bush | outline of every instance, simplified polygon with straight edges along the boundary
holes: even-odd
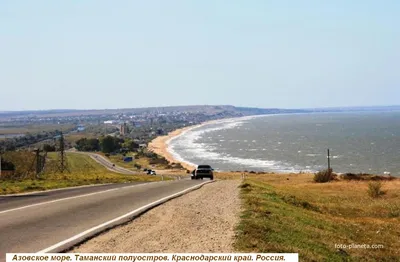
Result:
[[[355,174],[353,173],[346,173],[341,177],[345,180],[349,180],[366,181],[375,181],[390,180],[388,181],[395,179],[394,177],[389,176],[389,177],[377,175],[370,174],[364,173]]]
[[[318,207],[313,205],[310,203],[306,201],[301,200],[292,195],[285,195],[280,198],[286,203],[294,206],[301,207],[305,209],[306,209],[319,212],[320,211]]]
[[[172,163],[171,168],[178,169],[184,169],[184,167],[179,163]]]
[[[249,188],[252,186],[248,183],[243,183],[245,184],[242,184],[238,187],[243,188],[246,189],[244,188]]]
[[[372,181],[374,182],[369,182],[368,187],[368,191],[367,191],[369,196],[373,198],[375,198],[380,197],[380,196],[385,194],[385,192],[381,190],[382,184],[380,181]]]
[[[1,164],[0,162],[1,166],[1,170],[4,171],[15,171],[15,166],[12,162],[2,159]]]
[[[317,172],[314,176],[314,181],[318,183],[323,183],[328,182],[334,180],[334,176],[332,170],[333,169],[328,169]]]
[[[43,150],[47,152],[54,152],[56,151],[56,147],[54,145],[44,144],[43,146]]]

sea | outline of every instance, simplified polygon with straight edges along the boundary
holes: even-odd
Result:
[[[168,149],[175,158],[181,161],[196,165],[203,164],[209,164],[217,171],[247,171],[285,173],[314,172],[327,168],[328,162],[327,150],[330,150],[330,164],[334,171],[340,173],[361,173],[382,174],[389,172],[395,176],[400,176],[400,111],[378,111],[374,112],[305,113],[301,114],[281,114],[254,116],[222,120],[205,124],[189,129],[168,141]]]

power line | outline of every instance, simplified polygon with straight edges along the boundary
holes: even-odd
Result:
[[[63,133],[61,132],[59,141],[58,156],[57,171],[60,171],[58,172],[62,173],[65,171],[70,172],[68,168],[68,164],[66,155],[65,150],[65,143]]]

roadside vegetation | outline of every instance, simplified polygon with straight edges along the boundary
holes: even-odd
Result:
[[[147,150],[148,149],[142,147],[136,142],[130,138],[125,138],[109,136],[104,136],[99,138],[88,138],[84,137],[74,142],[74,146],[76,150],[86,152],[93,152],[104,156],[113,163],[122,167],[136,171],[146,169],[179,169],[186,172],[180,163],[169,163],[165,158]]]
[[[165,158],[154,153],[150,152],[144,149],[137,152],[119,153],[112,154],[97,152],[99,154],[105,156],[108,160],[117,165],[134,171],[147,169],[166,170],[181,170],[181,173],[188,173],[180,163],[169,163]],[[132,161],[127,162],[123,160],[128,157],[132,157]]]
[[[128,175],[118,174],[110,171],[94,161],[89,156],[80,154],[67,153],[67,170],[60,174],[57,168],[57,153],[48,153],[44,172],[37,176],[32,168],[34,157],[33,153],[29,152],[7,152],[4,157],[12,160],[16,167],[15,173],[11,176],[7,176],[0,178],[0,194],[6,194],[45,190],[59,188],[94,184],[113,183],[131,182],[138,181],[159,181],[161,178],[157,176],[137,175]]]
[[[317,172],[314,176],[314,181],[318,183],[325,183],[331,181],[335,179],[335,177],[333,173],[332,169],[328,169]]]
[[[239,252],[297,252],[301,261],[397,261],[400,256],[400,242],[398,241],[400,234],[400,179],[394,179],[383,181],[372,189],[369,181],[350,180],[340,179],[326,183],[316,183],[312,174],[277,174],[259,175],[249,174],[240,186],[243,208],[240,223],[237,228],[237,235],[235,247]],[[355,244],[384,245],[375,249],[356,248],[348,249],[334,245]],[[371,198],[370,190],[380,196]]]

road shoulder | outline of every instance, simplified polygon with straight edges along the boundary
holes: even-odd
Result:
[[[128,224],[115,228],[92,239],[71,250],[72,253],[87,253],[91,252],[100,253],[127,253],[136,252],[145,253],[168,252],[233,252],[233,244],[236,226],[239,219],[240,206],[239,189],[240,180],[226,180],[208,184],[199,189],[179,198],[170,201],[149,211]]]

